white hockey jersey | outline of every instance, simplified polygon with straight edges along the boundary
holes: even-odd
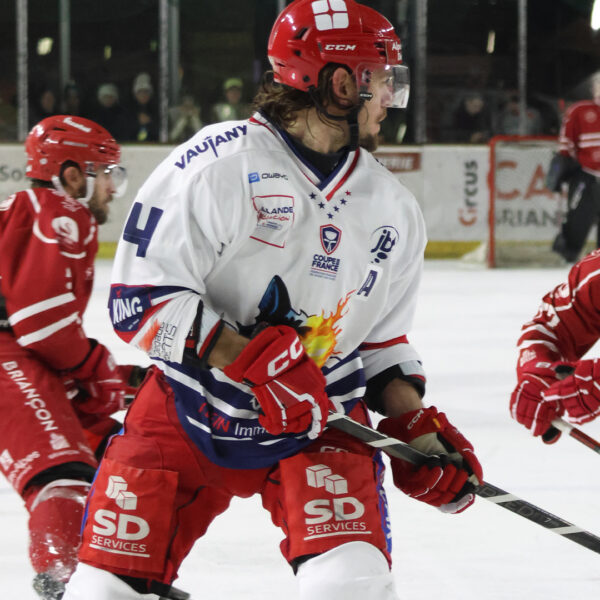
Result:
[[[219,369],[202,369],[182,363],[186,341],[197,315],[201,312],[200,345],[220,318],[247,336],[261,322],[294,326],[307,351],[324,372],[329,396],[339,411],[348,411],[364,396],[365,380],[393,365],[403,363],[405,372],[421,375],[418,356],[406,339],[413,317],[426,240],[424,222],[415,198],[367,150],[350,151],[331,175],[325,177],[298,154],[286,135],[257,113],[250,120],[211,124],[172,152],[149,177],[135,198],[116,254],[109,307],[114,328],[123,339],[148,353],[163,371],[175,394],[178,415],[187,434],[214,463],[233,468],[261,468],[293,454],[310,442],[305,435],[270,435],[259,425],[256,401],[247,387],[229,380]]]

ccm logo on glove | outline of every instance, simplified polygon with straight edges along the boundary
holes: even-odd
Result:
[[[304,351],[303,347],[299,338],[297,336],[288,349],[283,352],[268,363],[267,373],[270,377],[274,378],[288,368],[291,362],[295,362],[300,357]]]

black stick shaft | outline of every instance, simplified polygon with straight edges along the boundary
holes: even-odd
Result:
[[[487,482],[482,482],[476,491],[477,495],[541,526],[600,554],[600,538],[587,531]],[[342,413],[330,413],[327,425],[345,432],[373,447],[380,449],[389,455],[417,465],[423,462],[424,454],[404,443],[379,432],[370,427],[360,424]]]

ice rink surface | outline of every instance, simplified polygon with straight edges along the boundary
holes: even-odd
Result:
[[[534,314],[543,294],[566,278],[567,269],[537,270],[490,270],[453,261],[427,261],[411,340],[420,352],[428,375],[427,404],[437,405],[475,446],[487,481],[600,536],[600,456],[569,437],[552,446],[546,446],[509,418],[508,401],[514,383],[515,345],[521,325]],[[400,600],[598,600],[600,596],[600,555],[482,499],[462,515],[446,515],[407,497],[393,487],[390,475],[387,486],[394,537],[394,573]],[[191,593],[193,600],[292,600],[297,597],[294,576],[277,549],[282,536],[256,498],[236,502],[214,522],[205,538],[197,542],[182,568],[175,585]],[[0,480],[0,599],[36,600],[31,587],[32,572],[27,559],[26,513],[18,497],[4,480]],[[143,360],[112,333],[105,308],[111,264],[99,261],[94,295],[86,314],[86,331],[110,347],[120,362]],[[600,422],[582,426],[587,433],[600,440]],[[589,356],[599,356],[595,347]]]

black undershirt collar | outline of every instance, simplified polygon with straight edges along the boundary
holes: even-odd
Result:
[[[301,156],[312,165],[326,178],[331,174],[340,163],[347,155],[350,149],[346,146],[337,151],[330,153],[323,153],[313,150],[305,145],[296,138],[288,134],[286,136],[288,141]]]

